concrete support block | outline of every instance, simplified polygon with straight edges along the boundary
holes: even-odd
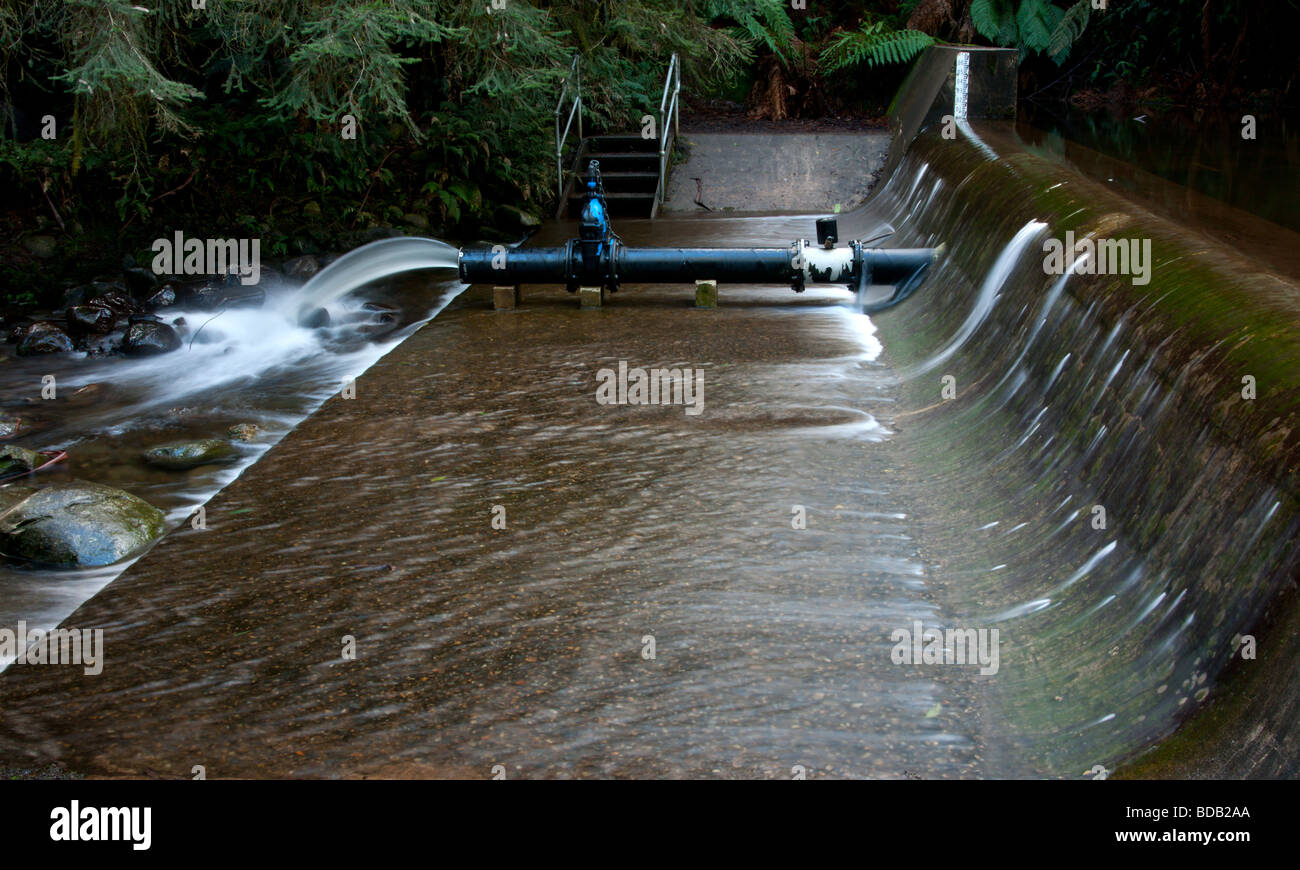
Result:
[[[602,287],[588,287],[584,286],[579,288],[579,295],[580,307],[584,309],[601,309],[604,297],[604,292]]]
[[[522,295],[519,286],[494,286],[493,293],[494,310],[510,310],[516,308],[522,301]]]
[[[696,280],[696,289],[695,304],[696,308],[709,309],[717,308],[717,285],[716,280]]]

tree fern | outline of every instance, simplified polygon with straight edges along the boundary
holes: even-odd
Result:
[[[970,9],[972,22],[979,33],[997,45],[1006,46],[1015,45],[1018,35],[1018,27],[1013,0],[973,0]]]
[[[1064,62],[1074,44],[1082,34],[1089,23],[1091,6],[1090,0],[1079,0],[1064,12],[1051,35],[1047,49],[1047,53],[1058,65]]]
[[[795,39],[795,30],[787,12],[788,4],[783,0],[708,0],[704,5],[704,16],[710,20],[728,19],[737,23],[736,33],[752,44],[764,45],[783,62]]]
[[[1058,63],[1062,63],[1088,23],[1090,11],[1090,0],[1077,0],[1066,10],[1047,0],[972,0],[970,10],[972,23],[978,32],[996,45],[1019,48],[1022,53],[1044,52]]]
[[[1052,35],[1063,15],[1063,11],[1046,0],[1022,0],[1016,18],[1019,30],[1019,44],[1022,50],[1038,52],[1046,50],[1050,44]]]
[[[825,48],[819,58],[822,70],[827,73],[847,67],[854,67],[864,63],[870,67],[885,64],[905,63],[936,41],[934,37],[916,30],[894,30],[882,21],[863,24],[858,31],[845,31],[838,34],[835,42]]]

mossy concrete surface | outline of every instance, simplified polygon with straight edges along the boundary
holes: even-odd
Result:
[[[911,303],[877,318],[885,345],[903,372],[905,402],[893,423],[931,497],[933,580],[954,611],[1002,628],[1007,663],[996,690],[1009,750],[1029,753],[1044,770],[1078,776],[1095,764],[1119,769],[1175,733],[1163,752],[1130,769],[1143,775],[1295,776],[1300,687],[1294,664],[1300,656],[1293,591],[1300,552],[1300,287],[1238,253],[1144,210],[1100,185],[1024,150],[1008,124],[976,123],[952,140],[933,127],[919,135],[873,206],[906,219],[895,242],[903,246],[948,243],[950,253]],[[1149,284],[1129,274],[1050,274],[1043,245],[1069,232],[1081,239],[1120,239],[1153,251]],[[1270,654],[1242,660],[1244,635],[1253,635]],[[985,531],[990,521],[1017,532]]]

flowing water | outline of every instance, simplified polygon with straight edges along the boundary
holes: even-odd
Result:
[[[1148,301],[1112,309],[1105,289],[1043,272],[1040,243],[1061,225],[1045,197],[1067,181],[1020,158],[1007,130],[966,128],[962,150],[930,135],[911,148],[869,206],[840,218],[841,239],[893,233],[899,247],[947,243],[952,251],[906,305],[870,320],[842,288],[724,287],[719,311],[692,311],[689,287],[626,287],[603,312],[580,311],[563,289],[528,290],[524,308],[495,313],[481,294],[426,324],[403,342],[348,349],[347,332],[298,335],[296,312],[326,303],[340,322],[351,312],[344,288],[370,276],[366,251],[339,260],[339,284],[322,277],[276,304],[278,369],[251,351],[211,355],[219,390],[191,389],[160,402],[145,388],[175,382],[175,364],[114,362],[141,396],[123,408],[195,407],[224,423],[253,412],[299,419],[350,374],[372,364],[353,401],[330,401],[281,441],[275,454],[210,501],[215,533],[180,529],[74,616],[109,633],[111,667],[90,683],[72,669],[10,669],[4,678],[0,748],[15,758],[38,746],[77,769],[184,776],[198,762],[213,776],[483,776],[615,776],[852,777],[1085,776],[1161,739],[1208,698],[1236,640],[1296,566],[1297,515],[1284,489],[1263,474],[1242,485],[1247,464],[1193,402],[1208,350],[1171,365],[1143,344]],[[811,234],[810,218],[725,217],[623,222],[618,230],[630,245],[780,245]],[[599,370],[620,364],[702,370],[704,412],[693,417],[680,406],[601,406],[594,398]],[[1000,631],[1000,671],[899,666],[890,653],[895,632],[916,626]],[[375,248],[382,271],[448,253],[418,239]],[[223,318],[220,346],[259,341],[257,319]],[[548,224],[535,242],[552,245],[575,234],[572,224]],[[146,497],[181,491],[137,476]],[[1174,272],[1162,294],[1190,286],[1195,274]],[[426,300],[457,289],[423,279]],[[1096,505],[1109,508],[1109,524],[1093,524]]]
[[[1178,110],[1151,112],[1146,110],[1087,112],[1029,105],[1022,133],[1034,147],[1066,158],[1088,148],[1114,159],[1114,165],[1125,169],[1121,174],[1107,173],[1103,180],[1133,194],[1148,197],[1151,191],[1131,174],[1135,168],[1175,183],[1171,190],[1182,191],[1181,203],[1170,197],[1170,204],[1181,204],[1184,218],[1195,216],[1186,201],[1187,191],[1195,191],[1300,233],[1300,210],[1295,209],[1294,192],[1300,188],[1300,117],[1279,113],[1228,113]]]
[[[276,278],[263,281],[268,300],[262,308],[233,308],[217,313],[176,307],[163,310],[168,323],[182,317],[189,328],[180,351],[147,358],[67,356],[10,359],[0,371],[0,410],[22,419],[30,429],[15,442],[30,448],[68,450],[64,463],[16,484],[82,479],[123,487],[163,510],[170,528],[179,525],[339,389],[344,381],[358,376],[449,303],[462,287],[444,271],[456,268],[456,249],[433,239],[401,238],[378,241],[339,258],[301,287]],[[31,629],[52,627],[129,566],[132,560],[100,568],[71,571],[0,565],[0,625],[12,626],[23,619]],[[229,426],[251,422],[262,431],[251,442],[238,443],[239,461],[178,472],[150,468],[139,456],[149,446],[176,440],[225,437]],[[320,308],[330,312],[329,327],[309,328],[299,325],[300,314]],[[56,399],[41,399],[42,377],[56,376]],[[404,274],[404,280],[383,281]]]

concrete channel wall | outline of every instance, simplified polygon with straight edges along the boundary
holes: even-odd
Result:
[[[957,49],[935,48],[920,60],[892,108],[896,135],[888,177],[863,213],[892,216],[898,246],[945,243],[945,260],[911,303],[877,317],[885,344],[905,381],[907,406],[894,425],[932,491],[952,493],[929,543],[954,570],[936,569],[936,584],[954,612],[1001,627],[1010,666],[995,688],[1008,751],[1028,752],[1043,773],[1079,776],[1095,764],[1135,776],[1291,777],[1300,773],[1300,619],[1295,591],[1300,534],[1300,286],[1217,242],[1144,210],[1106,187],[1026,150],[1005,118],[1015,67],[1002,52],[971,52],[968,123],[951,124]],[[1132,274],[1048,274],[1044,242],[1077,238],[1117,240],[1151,250],[1149,281]],[[977,525],[992,514],[1025,526],[1014,536]]]

